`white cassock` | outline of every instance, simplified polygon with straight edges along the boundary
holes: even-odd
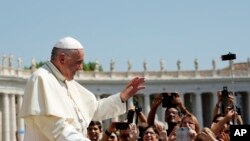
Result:
[[[102,120],[115,117],[122,114],[126,113],[126,104],[122,102],[120,98],[120,94],[115,94],[103,99],[97,101],[93,93],[92,93],[74,80],[69,81],[65,80],[64,76],[58,70],[51,62],[47,62],[44,66],[35,71],[28,81],[25,90],[23,104],[19,116],[25,120],[25,135],[24,140],[27,141],[87,141],[87,128],[91,120]]]

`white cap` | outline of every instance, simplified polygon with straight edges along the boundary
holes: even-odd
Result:
[[[83,49],[83,47],[80,42],[75,39],[71,37],[65,37],[61,39],[54,45],[54,47],[64,49]]]

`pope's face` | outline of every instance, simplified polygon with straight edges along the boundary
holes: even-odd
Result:
[[[81,70],[83,65],[84,57],[83,49],[77,49],[79,50],[74,50],[71,54],[67,56],[66,54],[65,59],[65,61],[62,68],[61,67],[63,74],[67,80],[72,80],[77,71]]]

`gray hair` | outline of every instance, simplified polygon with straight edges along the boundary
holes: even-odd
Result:
[[[60,54],[64,53],[67,57],[71,58],[72,54],[76,52],[74,51],[77,51],[77,49],[63,49],[54,47],[52,50],[51,55],[51,61],[56,59]]]

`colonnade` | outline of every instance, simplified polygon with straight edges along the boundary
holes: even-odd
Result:
[[[0,128],[2,134],[1,135],[0,141],[16,141],[18,138],[18,141],[23,141],[24,133],[24,123],[23,119],[18,118],[17,114],[21,107],[23,99],[23,95],[19,95],[2,93],[0,94],[1,106],[1,127],[3,128]]]

